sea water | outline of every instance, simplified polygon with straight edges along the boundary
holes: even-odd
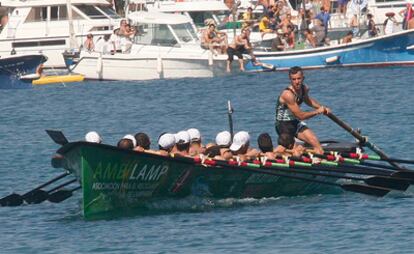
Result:
[[[190,198],[178,201],[154,203],[150,212],[135,214],[109,220],[85,221],[80,212],[80,194],[76,193],[73,197],[59,204],[46,203],[16,207],[0,207],[0,253],[262,253],[414,253],[414,204],[413,191],[404,193],[395,193],[383,198],[374,198],[354,193],[286,198],[205,200]],[[21,194],[61,173],[62,169],[52,169],[49,160],[58,147],[45,133],[45,129],[58,129],[63,131],[69,140],[81,140],[86,132],[94,130],[101,134],[105,143],[114,144],[127,133],[147,132],[154,143],[161,132],[175,132],[195,126],[201,131],[204,142],[211,142],[217,132],[228,129],[227,101],[231,100],[234,109],[233,118],[235,131],[249,130],[254,147],[258,134],[269,131],[275,141],[274,120],[275,100],[280,92],[289,82],[286,71],[202,79],[159,80],[140,82],[87,82],[76,84],[42,86],[26,90],[2,90],[0,94],[1,125],[0,130],[0,195],[4,196],[14,191]],[[335,69],[306,71],[306,82],[310,88],[310,95],[333,110],[335,114],[355,128],[361,128],[362,132],[392,157],[414,159],[414,92],[412,68],[377,68],[373,69]],[[349,134],[324,116],[317,116],[307,122],[321,139],[354,140]]]

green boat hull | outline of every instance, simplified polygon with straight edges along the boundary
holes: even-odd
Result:
[[[337,187],[304,180],[256,172],[235,167],[212,167],[199,164],[188,158],[170,158],[151,154],[122,150],[112,146],[80,142],[66,144],[57,152],[64,156],[63,167],[73,173],[81,183],[83,195],[83,214],[86,219],[104,218],[112,214],[122,212],[123,210],[144,207],[145,202],[163,199],[171,199],[184,198],[190,196],[197,196],[211,198],[255,198],[323,194],[343,192]],[[319,177],[289,173],[289,175],[312,179],[328,181],[334,181],[334,178]]]

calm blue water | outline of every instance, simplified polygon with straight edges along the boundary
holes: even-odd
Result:
[[[1,253],[212,253],[375,253],[412,253],[414,233],[414,199],[412,193],[396,194],[378,199],[356,194],[333,195],[255,200],[251,199],[238,200],[230,199],[212,203],[207,200],[184,200],[177,202],[154,204],[153,213],[99,221],[85,222],[80,215],[80,194],[59,204],[45,203],[12,208],[0,207],[0,239]],[[196,127],[200,129],[206,141],[211,141],[217,132],[227,129],[226,101],[230,99],[235,109],[234,117],[235,130],[248,130],[254,140],[262,131],[274,134],[273,125],[274,104],[278,93],[288,84],[287,73],[262,73],[212,79],[186,79],[170,81],[127,82],[123,83],[103,82],[38,87],[30,90],[5,90],[0,93],[1,122],[0,133],[0,197],[15,191],[22,193],[62,172],[50,166],[50,157],[58,147],[46,136],[45,129],[61,129],[71,141],[81,139],[86,132],[94,129],[103,135],[104,142],[113,144],[125,134],[145,131],[154,139],[163,131],[175,132],[185,128]],[[306,72],[306,82],[311,86],[311,94],[353,127],[360,127],[371,140],[394,157],[414,159],[414,106],[413,68],[389,68],[365,70],[351,69],[312,71]],[[321,138],[338,138],[352,140],[351,136],[325,117],[321,116],[307,122]]]

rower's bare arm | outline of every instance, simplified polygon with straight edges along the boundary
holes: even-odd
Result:
[[[324,112],[322,107],[310,112],[302,111],[299,106],[296,102],[293,94],[292,93],[284,92],[281,97],[282,102],[285,103],[290,110],[293,114],[298,120],[305,120],[313,117]]]
[[[304,102],[309,106],[318,110],[322,110],[322,113],[325,114],[331,113],[331,112],[330,108],[326,107],[322,105],[315,99],[309,96],[309,89],[310,88],[306,87],[306,91],[304,97]]]

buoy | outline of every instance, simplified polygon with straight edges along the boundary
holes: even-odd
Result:
[[[337,63],[339,60],[339,56],[331,56],[333,57],[329,57],[325,59],[325,62],[328,64]]]

